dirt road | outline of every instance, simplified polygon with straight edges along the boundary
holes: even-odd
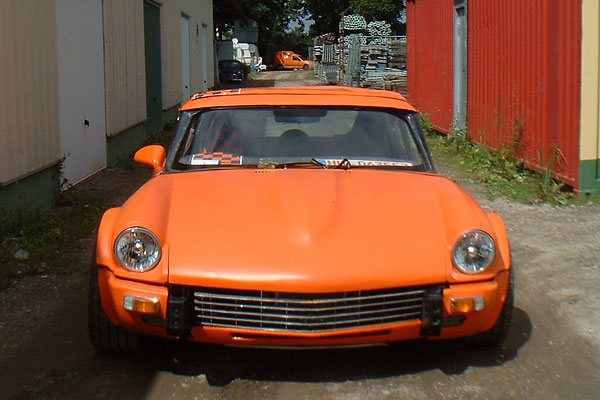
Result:
[[[513,325],[504,346],[498,350],[476,351],[451,343],[412,343],[358,350],[304,351],[243,350],[211,346],[196,346],[154,341],[152,353],[123,357],[103,357],[96,354],[88,341],[86,324],[87,302],[87,276],[93,233],[78,243],[84,249],[80,259],[72,261],[79,271],[71,275],[26,278],[0,294],[0,399],[112,399],[470,399],[600,399],[600,337],[598,330],[600,321],[600,206],[592,205],[560,208],[516,204],[504,199],[488,199],[477,185],[465,183],[466,187],[484,207],[502,214],[509,230],[516,276],[516,306]],[[149,170],[135,169],[111,169],[77,189],[109,196],[118,205],[149,176]],[[267,72],[261,77],[270,86],[302,83],[305,72]],[[462,182],[464,177],[445,166],[437,165],[440,172]]]

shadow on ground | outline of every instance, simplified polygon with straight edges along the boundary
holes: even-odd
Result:
[[[492,349],[475,349],[468,347],[459,341],[417,341],[394,344],[389,346],[357,349],[321,350],[277,350],[232,348],[220,346],[202,345],[161,341],[152,343],[153,353],[144,361],[153,365],[155,369],[170,372],[178,375],[195,376],[204,374],[211,385],[224,386],[236,379],[270,381],[325,382],[338,382],[389,377],[415,373],[438,369],[448,375],[460,374],[472,366],[483,367],[494,367],[516,358],[519,350],[531,337],[532,325],[528,315],[522,310],[515,307],[513,315],[513,324],[507,338],[500,347]]]
[[[215,86],[215,90],[232,89],[252,87],[272,87],[276,86],[276,80],[270,79],[248,79],[242,82],[236,82],[226,83],[228,82],[221,83]]]

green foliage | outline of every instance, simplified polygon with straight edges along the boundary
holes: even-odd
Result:
[[[312,44],[312,40],[315,35],[332,32],[337,34],[341,15],[357,13],[363,15],[368,21],[377,20],[385,20],[392,24],[392,29],[398,34],[403,31],[398,19],[403,8],[403,2],[398,0],[382,0],[378,1],[366,0],[332,0],[328,1],[316,0],[237,0],[238,4],[248,18],[258,22],[258,45],[260,54],[267,60],[278,50],[290,50],[306,56],[306,48]],[[313,20],[309,33],[304,33],[304,21],[307,17]],[[295,22],[299,27],[290,30],[290,22]]]
[[[438,134],[434,131],[427,114],[421,114],[420,118],[423,129],[427,136],[427,140],[433,157],[468,173],[468,181],[483,183],[491,196],[501,195],[523,203],[547,203],[557,205],[564,205],[573,201],[573,195],[562,191],[564,183],[553,179],[553,166],[547,166],[542,174],[537,173],[526,168],[521,160],[516,157],[515,151],[521,145],[516,139],[521,135],[517,130],[510,144],[494,152],[483,146],[471,143],[466,134],[462,135],[455,134],[445,135]]]
[[[163,125],[163,131],[174,131],[177,125],[177,121],[176,119],[172,119],[168,121]]]
[[[248,18],[257,21],[258,25],[258,45],[260,54],[267,57],[278,50],[282,50],[282,40],[289,32],[288,26],[293,20],[301,24],[302,18],[302,0],[236,0]]]
[[[14,212],[0,211],[0,279],[0,289],[8,286],[13,279],[24,276],[48,273],[65,273],[72,272],[85,245],[80,239],[87,237],[92,229],[98,225],[102,214],[107,207],[103,202],[97,199],[78,198],[66,191],[62,194],[58,202],[60,206],[44,212],[37,210],[24,214]],[[21,259],[14,256],[21,255]]]
[[[114,205],[105,192],[82,192],[75,187],[61,193],[54,207],[44,211],[36,210],[24,213],[7,211],[0,209],[0,289],[9,286],[12,281],[20,277],[31,275],[72,273],[82,261],[87,266],[89,262],[87,254],[81,261],[82,251],[90,246],[87,240],[96,229],[105,210]],[[148,139],[144,144],[160,144],[167,147],[175,134],[175,125],[171,123],[165,125],[165,130]],[[130,159],[121,163],[121,167],[129,169],[135,168],[134,162]]]
[[[339,23],[343,14],[347,14],[349,11],[349,0],[333,0],[329,1],[315,0],[304,0],[304,9],[308,17],[312,19],[314,23],[310,28],[311,35],[318,35],[332,32],[337,34],[339,29]]]
[[[380,21],[384,20],[390,23],[394,32],[398,35],[400,33],[399,20],[401,11],[404,9],[403,2],[398,0],[380,0],[376,1],[368,0],[349,0],[349,9],[355,14],[360,14],[368,21]]]
[[[426,135],[430,135],[434,133],[434,129],[429,116],[427,113],[419,113],[419,118],[421,127],[425,133]]]
[[[333,0],[329,1],[315,0],[304,0],[304,9],[308,17],[315,21],[310,30],[311,35],[318,35],[331,32],[338,34],[339,24],[342,15],[357,14],[363,15],[368,22],[385,20],[392,25],[392,29],[395,34],[400,34],[404,32],[404,27],[400,24],[399,19],[401,13],[404,8],[403,2],[399,0],[381,0],[377,1],[369,0]]]
[[[279,36],[275,37],[274,48],[278,50],[287,50],[296,52],[306,58],[308,57],[308,48],[314,44],[314,38],[307,33],[304,33],[302,27],[297,27],[297,28],[290,30]]]

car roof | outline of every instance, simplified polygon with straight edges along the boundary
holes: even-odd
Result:
[[[337,86],[302,86],[296,87],[247,88],[212,91],[193,95],[189,101],[181,107],[180,111],[187,111],[211,108],[227,107],[280,106],[360,107],[377,108],[391,108],[412,111],[417,111],[403,96],[398,93],[389,91]]]

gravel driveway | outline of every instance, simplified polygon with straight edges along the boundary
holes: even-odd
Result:
[[[600,336],[597,328],[600,324],[600,206],[593,204],[557,208],[545,205],[521,205],[502,198],[488,199],[478,185],[468,183],[465,176],[438,163],[438,171],[464,184],[485,209],[497,211],[505,219],[511,241],[516,280],[516,306],[512,328],[502,348],[496,350],[478,351],[448,342],[403,343],[387,347],[351,350],[305,351],[243,350],[211,346],[192,346],[160,341],[152,343],[153,352],[134,356],[102,357],[95,353],[87,339],[87,271],[94,234],[81,239],[82,257],[73,261],[79,271],[69,276],[26,277],[0,294],[0,398],[13,399],[43,398],[48,399],[128,399],[431,399],[600,399]],[[108,193],[117,205],[149,177],[149,171],[137,168],[107,170],[77,190]],[[302,81],[305,72],[267,72],[261,77],[270,83]]]

